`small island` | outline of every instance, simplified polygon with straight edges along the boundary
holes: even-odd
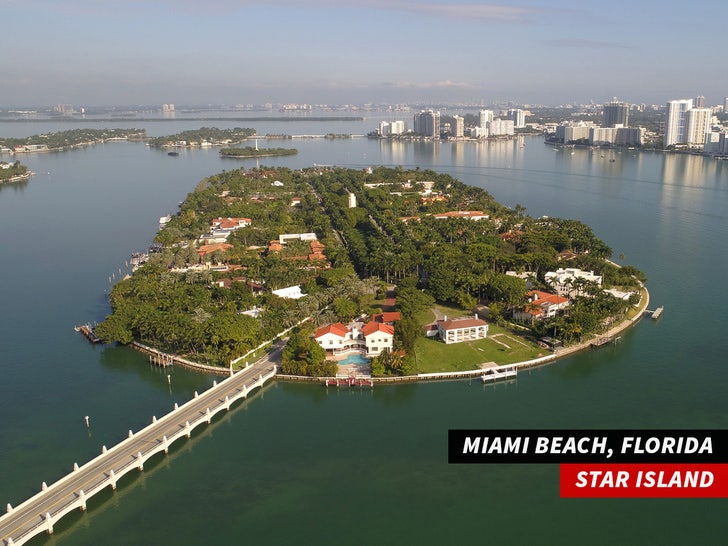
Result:
[[[156,148],[168,148],[172,147],[181,148],[207,147],[218,146],[227,146],[245,141],[256,134],[255,129],[249,128],[244,128],[222,129],[211,127],[203,127],[199,129],[184,131],[176,134],[152,138],[148,140],[148,146]]]
[[[0,153],[31,153],[63,151],[90,146],[106,142],[123,141],[142,141],[146,136],[144,129],[89,129],[85,128],[35,135],[25,138],[0,138]]]
[[[137,257],[137,271],[114,286],[109,297],[113,313],[95,329],[104,342],[116,342],[173,355],[181,361],[223,371],[261,356],[268,344],[283,335],[289,342],[282,355],[281,372],[290,376],[331,377],[343,373],[388,378],[427,378],[429,374],[487,373],[499,366],[542,361],[576,350],[614,340],[618,331],[638,320],[647,304],[646,275],[631,266],[612,263],[612,251],[581,221],[556,218],[531,218],[520,204],[511,209],[496,202],[488,192],[434,171],[376,168],[363,170],[317,167],[294,171],[286,168],[238,169],[207,177],[187,198],[176,215],[166,219],[150,252]]]
[[[220,154],[222,157],[233,158],[268,157],[295,155],[299,152],[294,148],[261,148],[248,146],[243,148],[224,148],[220,150]]]
[[[0,161],[0,183],[12,183],[27,180],[34,174],[29,170],[27,166],[23,165],[18,161],[11,163]]]

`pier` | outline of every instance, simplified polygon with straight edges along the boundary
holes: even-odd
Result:
[[[219,382],[214,382],[211,388],[181,405],[176,404],[171,412],[160,418],[152,417],[152,423],[143,429],[136,432],[129,430],[127,438],[109,449],[103,446],[100,455],[80,467],[75,463],[71,472],[50,486],[43,482],[40,492],[16,507],[8,503],[5,514],[0,519],[0,539],[2,546],[21,545],[40,533],[46,532],[52,535],[54,524],[67,514],[77,509],[85,510],[89,499],[109,486],[115,491],[118,480],[131,471],[142,471],[144,462],[157,453],[167,453],[171,445],[180,438],[189,438],[196,427],[210,423],[213,417],[221,411],[229,411],[233,403],[248,396],[254,389],[259,388],[276,375],[277,367],[272,359],[280,357],[281,349],[279,345],[275,350],[252,365]]]
[[[101,343],[102,340],[96,335],[93,327],[89,324],[85,324],[78,326],[74,327],[74,330],[83,334],[92,344]]]
[[[489,383],[504,380],[509,380],[517,378],[517,368],[507,368],[500,370],[494,369],[490,369],[480,377],[483,383]]]

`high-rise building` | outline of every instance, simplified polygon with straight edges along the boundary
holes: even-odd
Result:
[[[664,146],[666,147],[671,145],[687,143],[686,127],[687,117],[687,112],[693,107],[693,103],[692,99],[681,99],[679,100],[672,100],[667,102],[667,110],[665,123]]]
[[[431,110],[424,110],[419,113],[414,115],[414,132],[420,135],[437,139],[440,135],[440,111],[436,111]]]
[[[487,129],[489,122],[493,121],[494,117],[494,114],[492,110],[480,110],[480,125],[481,129]]]
[[[728,113],[728,97],[725,97],[724,100],[723,111],[724,113]]]
[[[488,123],[488,132],[489,136],[512,135],[514,134],[514,124],[513,120],[504,120],[496,118],[492,121]]]
[[[685,136],[687,144],[691,146],[703,146],[704,144],[706,135],[710,132],[711,125],[712,111],[710,108],[693,108],[687,111]]]
[[[704,108],[705,106],[705,97],[701,95],[698,95],[694,100],[694,107],[697,108]]]
[[[618,124],[624,127],[628,127],[629,113],[629,106],[627,103],[618,101],[613,101],[604,104],[604,116],[603,125],[606,127],[616,127]]]
[[[406,131],[406,127],[404,121],[400,120],[392,121],[393,122],[381,121],[379,124],[379,135],[384,136],[398,135],[403,133]]]
[[[523,110],[519,109],[509,109],[507,113],[507,119],[512,120],[515,128],[520,128],[525,127],[525,114]]]
[[[454,122],[454,127],[451,127],[451,133],[453,137],[458,138],[462,138],[464,135],[464,118],[460,116],[456,115],[453,116]]]

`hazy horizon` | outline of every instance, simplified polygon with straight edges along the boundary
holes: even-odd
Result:
[[[169,0],[110,2],[93,0],[8,0],[3,11],[8,49],[0,62],[4,83],[0,93],[0,106],[15,107],[66,103],[81,106],[157,104],[168,103],[193,105],[216,104],[311,103],[315,104],[408,103],[490,103],[506,101],[535,104],[600,103],[615,98],[634,103],[663,104],[667,100],[705,95],[707,105],[721,104],[728,93],[728,73],[722,69],[723,36],[689,20],[704,21],[724,8],[717,0],[696,0],[688,12],[651,0],[634,3],[618,0],[609,3],[526,0],[515,5],[470,2],[395,0],[345,0],[331,5],[320,0],[273,0],[264,4],[241,0],[210,0],[203,4],[189,0]]]

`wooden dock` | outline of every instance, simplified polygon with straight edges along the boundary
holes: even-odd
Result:
[[[651,312],[651,317],[653,320],[657,320],[661,315],[663,312],[664,308],[665,307],[661,306]]]
[[[74,327],[74,330],[83,334],[92,344],[101,343],[102,341],[95,333],[94,329],[89,323]]]

